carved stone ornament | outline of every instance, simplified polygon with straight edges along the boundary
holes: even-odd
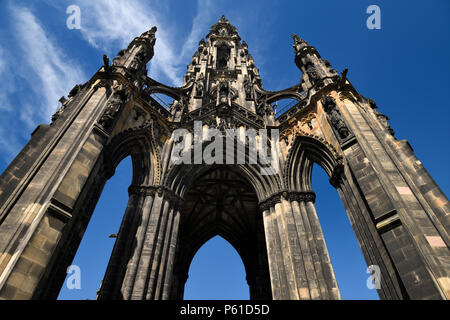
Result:
[[[314,65],[309,65],[306,70],[306,72],[311,83],[313,83],[319,79],[319,77],[317,69]]]
[[[292,39],[293,37],[294,42],[293,46],[294,50],[295,53],[299,53],[302,49],[308,46],[308,43],[302,39],[297,36],[296,34],[292,34]]]
[[[51,120],[53,122],[60,117],[61,114],[68,108],[69,104],[78,93],[84,88],[86,84],[76,84],[71,90],[68,95],[68,99],[67,100],[64,96],[59,99],[61,103],[61,107],[52,115]]]
[[[128,189],[129,195],[135,194],[136,195],[153,196],[163,197],[168,200],[175,209],[180,209],[184,202],[184,199],[179,196],[174,192],[170,189],[165,186],[159,185],[131,185]]]
[[[250,82],[250,79],[248,75],[247,74],[244,78],[244,82],[243,82],[245,94],[246,95],[246,99],[252,99],[252,93],[253,85],[251,80]]]
[[[199,97],[203,96],[204,92],[204,76],[201,72],[197,80],[196,81],[196,96]]]
[[[391,135],[394,136],[395,132],[394,131],[391,127],[388,121],[389,119],[387,116],[378,111],[378,107],[375,102],[374,100],[369,98],[367,100],[375,115],[377,119],[385,130]]]
[[[389,134],[393,136],[394,135],[394,131],[391,127],[388,121],[389,119],[387,116],[379,112],[378,110],[374,109],[374,112],[378,120],[382,126]]]
[[[52,115],[51,120],[53,122],[60,117],[60,116],[64,111],[66,109],[66,105],[68,100],[64,100],[66,99],[63,97],[61,97],[60,101],[62,104],[60,108]]]
[[[337,107],[335,100],[330,96],[323,96],[322,101],[323,106],[330,122],[332,126],[338,133],[340,139],[344,139],[349,136],[350,132],[343,120],[341,115]]]
[[[276,193],[264,200],[259,203],[260,210],[264,212],[264,211],[269,210],[274,207],[278,203],[280,203],[282,199],[289,201],[306,202],[315,202],[316,196],[313,191],[290,191],[284,190]]]
[[[107,103],[107,106],[104,112],[99,121],[99,124],[105,129],[109,129],[121,107],[127,102],[129,93],[127,88],[119,84],[110,98]]]

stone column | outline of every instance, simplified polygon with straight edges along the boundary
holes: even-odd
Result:
[[[247,271],[247,281],[249,286],[250,296],[251,300],[272,300],[272,294],[270,284],[270,274],[268,265],[267,250],[264,235],[264,227],[262,223],[258,226],[256,232],[257,241],[256,248],[250,250],[254,255],[252,258]]]
[[[129,200],[117,237],[103,281],[98,298],[102,300],[111,299],[124,299],[120,291],[126,267],[133,253],[138,249],[140,244],[136,238],[136,232],[141,229],[143,224],[146,224],[146,219],[148,219],[148,208],[151,208],[154,197],[151,193],[147,193],[145,188],[131,186],[129,189]]]
[[[153,186],[134,186],[129,189],[138,189],[140,194],[144,194],[139,202],[133,217],[134,232],[130,231],[130,235],[126,235],[122,238],[118,238],[116,247],[118,251],[113,253],[112,262],[123,246],[128,248],[121,251],[128,254],[129,259],[123,267],[124,273],[120,287],[120,295],[115,295],[126,300],[131,299],[169,299],[172,285],[172,270],[177,242],[181,200],[169,190],[163,187]],[[113,269],[108,269],[105,279],[115,276]],[[125,244],[118,244],[121,240]],[[103,298],[109,298],[105,294]]]
[[[274,195],[260,204],[263,214],[273,299],[278,300],[288,299],[292,300],[305,299],[340,299],[340,295],[328,253],[314,206],[315,196],[313,192],[283,192]]]

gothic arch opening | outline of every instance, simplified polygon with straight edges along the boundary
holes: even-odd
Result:
[[[230,47],[225,44],[222,44],[217,47],[217,69],[227,69],[228,67],[228,62],[230,58]]]
[[[380,298],[393,297],[403,290],[397,274],[393,270],[390,258],[381,242],[380,234],[368,220],[367,216],[371,214],[361,190],[354,183],[354,177],[350,169],[336,150],[330,145],[319,138],[301,135],[296,137],[289,152],[285,174],[286,179],[285,183],[289,190],[296,190],[305,191],[312,190],[311,177],[313,165],[318,164],[326,173],[332,186],[336,188],[360,247],[367,265],[372,265],[378,268],[379,280],[381,284],[377,290]],[[317,213],[315,213],[316,219],[319,224]],[[370,276],[367,274],[366,280]]]
[[[58,297],[59,300],[73,300],[96,299],[97,290],[99,289],[106,270],[127,204],[128,200],[127,186],[129,186],[132,180],[132,166],[131,155],[122,160],[116,168],[113,176],[107,181],[98,201],[71,265],[75,265],[79,267],[81,272],[80,277],[81,288],[71,286],[70,278],[76,274],[72,271],[67,275]]]
[[[214,236],[203,245],[196,253],[191,263],[189,270],[189,276],[185,286],[184,299],[187,300],[249,300],[249,288],[246,279],[245,267],[239,254],[230,243],[220,236]]]
[[[367,286],[367,279],[370,275],[366,273],[367,266],[362,254],[354,232],[340,198],[335,188],[329,183],[327,174],[323,168],[314,163],[312,171],[311,180],[312,188],[316,195],[316,199],[315,203],[316,209],[330,257],[340,291],[343,299],[373,300],[379,298],[376,290],[370,290]]]
[[[183,299],[184,293],[184,288],[188,275],[188,270],[194,256],[202,245],[215,236],[220,236],[229,242],[234,247],[241,257],[244,264],[251,299],[271,299],[271,292],[263,222],[258,206],[258,199],[255,191],[250,183],[238,173],[224,166],[218,166],[211,169],[196,179],[186,192],[184,205],[181,214],[179,230],[179,236],[174,273],[174,278],[173,298]]]
[[[150,95],[150,101],[151,101],[153,105],[155,102],[159,103],[162,107],[168,110],[170,109],[170,107],[174,102],[174,98],[171,97],[163,93],[153,93],[151,94]]]
[[[369,290],[366,286],[366,281],[369,276],[366,272],[367,264],[363,259],[354,228],[358,228],[356,224],[352,225],[339,193],[342,182],[340,176],[344,170],[340,157],[332,147],[312,137],[298,136],[294,141],[288,159],[289,164],[285,175],[288,179],[286,183],[290,190],[314,191],[316,195],[315,206],[321,228],[341,294],[343,299],[379,299],[376,290]]]
[[[67,225],[62,236],[61,245],[56,248],[51,262],[51,266],[40,280],[46,284],[42,286],[40,294],[44,297],[57,298],[65,282],[67,267],[73,263],[74,258],[96,206],[103,193],[105,184],[111,178],[116,176],[116,170],[122,162],[128,167],[126,171],[130,177],[120,182],[123,199],[129,200],[117,217],[118,221],[114,231],[108,231],[107,238],[109,234],[118,233],[117,238],[123,237],[130,242],[134,229],[134,225],[130,225],[130,220],[132,216],[132,210],[136,204],[136,198],[128,197],[127,190],[131,180],[132,185],[153,183],[156,178],[158,165],[157,156],[153,151],[151,144],[150,126],[142,126],[134,129],[130,129],[116,135],[104,148],[88,177],[88,181],[78,197],[72,213],[73,217]],[[104,269],[100,270],[101,277],[114,273],[109,269],[113,260],[113,269],[128,258],[127,254],[120,250],[116,250],[115,245],[112,254],[108,248],[107,270],[106,275]],[[104,287],[104,281],[100,283],[101,279],[96,279],[90,283],[95,287],[94,296],[89,295],[90,298],[95,298],[95,291]],[[119,262],[113,256],[120,256]],[[119,278],[124,275],[115,274]]]
[[[277,116],[282,114],[288,110],[292,107],[299,102],[298,100],[290,97],[280,97],[282,98],[276,100],[272,102],[272,105],[275,111],[275,113]]]

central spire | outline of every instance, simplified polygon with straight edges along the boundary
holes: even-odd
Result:
[[[240,41],[240,38],[237,31],[237,28],[231,24],[230,23],[228,19],[227,20],[223,14],[218,21],[218,22],[212,26],[211,26],[209,34],[208,33],[207,38],[210,38],[211,36],[216,37],[231,37],[229,38],[237,37]]]
[[[182,121],[190,117],[185,115],[199,109],[204,108],[210,110],[214,107],[223,121],[225,113],[229,113],[227,117],[231,117],[232,110],[241,110],[241,115],[249,111],[261,117],[255,117],[258,126],[262,124],[267,112],[259,109],[256,97],[256,88],[261,85],[261,78],[253,58],[249,53],[247,43],[241,40],[236,29],[223,14],[218,22],[211,26],[210,30],[205,39],[201,39],[191,62],[187,67],[183,86],[191,89],[188,103],[183,106],[175,103],[171,110],[174,121]],[[215,118],[211,118],[210,125],[214,125]]]

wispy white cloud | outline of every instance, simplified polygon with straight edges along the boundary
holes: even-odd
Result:
[[[58,106],[58,100],[62,95],[66,95],[76,83],[84,82],[86,78],[81,68],[57,45],[52,33],[45,29],[45,24],[36,17],[30,9],[11,3],[8,9],[14,22],[11,26],[16,45],[12,48],[3,45],[0,49],[0,74],[4,80],[1,85],[0,96],[0,110],[5,113],[0,122],[0,157],[9,162],[29,138],[29,132],[39,123],[47,123]],[[126,47],[133,38],[155,25],[158,27],[155,55],[151,61],[149,75],[157,79],[168,79],[171,85],[177,86],[181,85],[187,59],[195,50],[198,42],[205,34],[211,22],[218,18],[213,16],[211,0],[198,0],[196,16],[192,22],[191,30],[185,39],[178,39],[179,33],[167,16],[167,4],[155,2],[151,3],[141,0],[120,1],[116,0],[74,0],[82,9],[81,33],[90,45],[113,55],[117,49]],[[65,10],[65,6],[48,3],[53,5],[59,10]]]
[[[175,62],[176,58],[175,50],[171,44],[170,36],[167,32],[161,19],[157,18],[158,14],[158,8],[143,1],[135,0],[126,1],[110,0],[100,0],[96,1],[86,0],[79,0],[78,4],[82,8],[81,33],[92,46],[113,54],[117,53],[112,51],[118,47],[123,48],[127,46],[133,38],[148,30],[155,25],[158,27],[155,49],[157,53],[152,60],[150,71],[150,75],[157,77],[163,75],[167,76],[173,85],[179,85],[181,81],[180,73],[181,69]]]
[[[155,54],[150,64],[149,75],[157,79],[167,77],[171,85],[177,86],[181,85],[187,58],[194,53],[198,42],[204,35],[205,30],[208,30],[208,23],[211,19],[211,0],[197,0],[197,12],[187,39],[177,39],[178,33],[173,27],[173,21],[169,20],[165,14],[160,13],[168,9],[154,1],[150,2],[138,0],[121,1],[117,0],[78,0],[78,4],[82,11],[82,33],[85,39],[93,46],[112,54],[117,54],[113,50],[118,47],[123,48],[127,46],[133,38],[148,30],[154,25],[158,26]]]
[[[1,82],[0,89],[0,110],[3,114],[0,118],[0,145],[1,155],[5,158],[6,161],[11,159],[16,154],[20,147],[17,135],[13,135],[11,131],[11,123],[9,117],[13,110],[13,106],[10,99],[10,95],[15,91],[12,83],[9,79],[11,74],[11,69],[8,62],[10,57],[5,50],[0,47],[0,78],[5,80]]]
[[[68,58],[59,48],[44,29],[42,25],[31,11],[27,8],[11,5],[9,8],[13,23],[11,32],[17,45],[12,48],[4,46],[0,51],[0,74],[4,80],[1,85],[0,94],[0,108],[3,114],[0,124],[0,156],[8,162],[16,154],[27,140],[32,129],[39,123],[43,122],[48,123],[52,115],[58,107],[58,101],[61,96],[66,95],[75,84],[85,81],[85,77],[79,66]]]
[[[16,37],[20,40],[18,42],[22,51],[21,59],[22,63],[26,65],[26,75],[25,79],[29,79],[31,87],[35,95],[39,97],[41,114],[42,118],[48,121],[49,117],[53,114],[57,107],[59,98],[63,95],[66,95],[75,84],[85,80],[82,70],[63,53],[54,43],[32,12],[25,8],[21,7],[11,7],[15,23]],[[33,117],[29,118],[27,114],[24,114],[24,120],[32,122],[39,120]],[[36,114],[37,110],[32,110]]]
[[[9,81],[2,81],[1,85],[0,96],[0,110],[4,112],[7,111],[11,111],[12,107],[8,97],[14,90],[13,84]],[[9,64],[10,58],[6,51],[0,46],[0,77],[3,79],[7,79],[11,73],[11,69]]]
[[[213,13],[212,4],[210,0],[197,0],[197,13],[193,21],[191,31],[188,37],[184,43],[181,52],[181,57],[186,57],[194,52],[200,39],[206,35],[204,33],[208,31],[209,26],[209,22]]]

